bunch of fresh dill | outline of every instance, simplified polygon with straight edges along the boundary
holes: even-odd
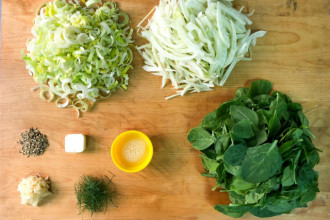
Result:
[[[97,177],[86,175],[82,175],[78,183],[75,184],[75,191],[77,199],[77,204],[80,210],[80,214],[87,210],[90,212],[91,216],[96,212],[106,211],[109,204],[114,205],[113,201],[116,194],[116,188],[114,184],[110,178],[106,176],[101,177]]]

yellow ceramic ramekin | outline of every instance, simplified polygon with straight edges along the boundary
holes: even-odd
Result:
[[[149,138],[143,133],[135,130],[132,130],[121,133],[119,136],[117,136],[112,145],[111,150],[111,156],[113,161],[118,168],[126,172],[134,173],[143,170],[150,162],[152,158],[153,154],[153,146]],[[132,140],[141,140],[145,141],[145,150],[143,158],[140,161],[136,162],[128,162],[128,161],[124,159],[123,152],[123,148],[126,143]]]

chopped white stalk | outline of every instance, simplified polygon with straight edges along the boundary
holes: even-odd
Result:
[[[169,79],[172,85],[178,90],[176,94],[165,99],[169,99],[190,92],[210,91],[216,85],[222,86],[226,81],[237,62],[242,60],[247,61],[251,60],[251,56],[248,58],[244,56],[251,55],[251,45],[254,46],[257,38],[265,35],[266,31],[259,31],[251,34],[251,30],[245,27],[252,24],[249,15],[242,14],[241,11],[234,9],[230,0],[160,0],[159,5],[154,8],[138,25],[138,31],[142,37],[149,41],[147,44],[137,47],[137,49],[145,61],[144,69],[152,74],[162,76],[162,88]],[[141,24],[147,19],[154,12],[146,27]]]

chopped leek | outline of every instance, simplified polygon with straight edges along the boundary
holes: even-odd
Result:
[[[149,72],[155,75],[162,76],[162,88],[169,79],[173,86],[178,90],[176,94],[166,98],[168,99],[176,96],[183,95],[188,92],[194,92],[209,91],[216,85],[223,86],[234,67],[241,60],[247,61],[251,60],[251,46],[256,44],[256,38],[264,36],[267,32],[259,31],[251,34],[251,30],[246,28],[247,25],[251,25],[252,21],[245,15],[233,8],[230,0],[160,0],[159,5],[154,8],[138,26],[140,35],[150,42],[137,48],[145,61],[144,69]],[[145,27],[141,24],[149,17],[154,9],[154,14]],[[246,57],[248,53],[250,57]]]
[[[119,10],[114,2],[107,2],[101,4],[102,1],[96,0],[82,1],[85,5],[76,4],[72,1],[56,0],[41,6],[39,14],[34,20],[34,25],[32,29],[33,38],[27,41],[27,54],[23,54],[23,60],[25,60],[27,69],[35,81],[39,84],[41,91],[41,98],[51,101],[56,96],[55,101],[56,105],[61,108],[68,107],[73,107],[77,109],[79,116],[79,111],[87,111],[91,103],[95,102],[97,99],[108,96],[118,88],[126,89],[128,84],[128,70],[132,68],[131,63],[133,58],[133,54],[131,48],[134,47],[132,37],[133,30],[128,26],[129,18],[127,14]],[[46,91],[51,96],[49,99],[45,98]]]

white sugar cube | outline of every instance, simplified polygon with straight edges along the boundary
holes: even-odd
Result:
[[[65,151],[69,153],[78,153],[83,152],[86,148],[86,139],[84,135],[82,134],[67,134],[65,138]]]

